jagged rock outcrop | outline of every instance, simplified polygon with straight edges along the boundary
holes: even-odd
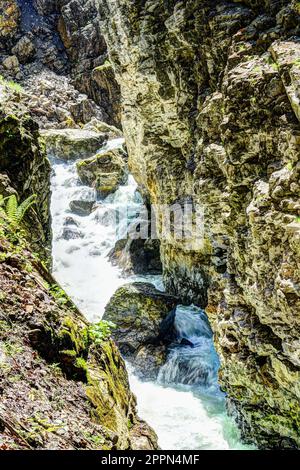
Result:
[[[120,97],[119,86],[115,80],[112,67],[108,64],[106,44],[100,29],[99,13],[97,9],[97,0],[28,0],[24,1],[8,0],[1,3],[0,8],[0,73],[6,77],[22,83],[22,85],[31,96],[26,100],[26,104],[33,108],[41,123],[45,124],[45,116],[53,123],[69,128],[69,120],[73,119],[77,124],[86,123],[91,117],[95,117],[120,127]],[[56,91],[56,95],[50,92],[52,87]],[[85,118],[90,114],[90,118]]]
[[[115,326],[112,335],[124,357],[133,364],[135,372],[143,378],[149,379],[150,378],[155,379],[161,365],[165,362],[167,354],[167,346],[169,342],[162,339],[166,336],[162,334],[161,325],[171,311],[174,310],[178,302],[178,298],[157,290],[152,284],[139,282],[134,282],[126,285],[119,288],[112,297],[106,307],[103,319],[112,322]]]
[[[239,423],[245,437],[263,448],[281,448],[300,447],[299,418],[299,381],[300,377],[299,344],[300,316],[299,267],[299,178],[300,126],[299,122],[300,18],[299,2],[286,0],[257,2],[252,0],[230,2],[197,0],[132,2],[128,0],[103,0],[99,6],[111,61],[121,88],[123,107],[122,121],[129,155],[129,166],[144,193],[149,196],[152,204],[170,204],[191,200],[204,209],[205,219],[204,244],[200,250],[187,249],[182,241],[171,237],[160,241],[166,288],[187,300],[206,308],[215,334],[215,343],[221,359],[220,382],[227,394],[229,407]]]
[[[126,164],[124,160],[125,155],[123,150],[121,148],[101,152],[91,158],[80,161],[77,164],[77,169],[79,177],[82,183],[91,186],[95,188],[100,197],[104,197],[116,191],[120,185],[125,183],[128,175]]]
[[[24,107],[18,103],[19,93],[3,82],[0,86],[0,179],[0,190],[2,195],[7,196],[16,192],[20,202],[34,194],[38,195],[35,207],[31,209],[29,214],[30,220],[24,220],[29,228],[30,224],[30,237],[33,248],[39,251],[46,260],[50,255],[51,228],[50,223],[50,187],[49,183],[50,173],[50,165],[47,159],[45,149],[39,144],[39,130],[37,125]]]
[[[112,264],[121,267],[123,273],[128,274],[140,274],[145,275],[149,274],[156,275],[162,273],[162,266],[160,258],[160,245],[159,240],[146,239],[136,238],[138,239],[130,238],[118,240],[108,256]]]

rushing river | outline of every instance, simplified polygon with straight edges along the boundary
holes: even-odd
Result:
[[[217,374],[219,365],[218,358],[213,345],[212,334],[204,312],[193,306],[187,307],[177,306],[175,326],[180,337],[188,340],[189,344],[172,346],[166,364],[161,368],[156,382],[142,382],[134,375],[134,371],[129,367],[129,373],[132,390],[137,395],[139,415],[154,428],[158,436],[161,448],[166,450],[183,449],[199,450],[204,449],[240,449],[247,448],[240,442],[238,432],[232,420],[226,415],[224,395],[218,387]],[[52,180],[52,201],[51,205],[53,236],[53,274],[73,300],[91,322],[96,322],[101,319],[105,306],[118,287],[133,280],[143,280],[153,283],[158,289],[163,289],[160,276],[152,276],[123,278],[119,269],[111,265],[107,256],[122,232],[122,226],[116,234],[114,214],[125,212],[129,206],[132,212],[138,211],[142,203],[134,180],[130,175],[127,184],[120,187],[115,194],[108,196],[90,215],[82,216],[72,213],[69,206],[72,200],[95,200],[95,190],[80,184],[77,175],[75,162],[65,162],[51,158],[53,171]],[[109,142],[105,149],[122,145],[122,139],[116,139]]]

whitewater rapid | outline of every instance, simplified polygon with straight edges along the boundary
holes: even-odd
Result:
[[[191,345],[172,345],[166,365],[161,368],[156,382],[142,382],[135,375],[132,367],[128,366],[131,387],[137,398],[139,415],[149,423],[157,433],[160,447],[165,450],[238,449],[250,448],[241,443],[237,429],[231,418],[226,415],[224,394],[219,389],[217,378],[219,363],[213,344],[212,334],[204,312],[193,306],[188,307],[178,306],[176,314],[176,327],[179,337],[188,339]],[[74,214],[70,209],[70,201],[75,200],[83,200],[96,201],[95,190],[79,183],[76,168],[76,162],[64,162],[50,156],[53,171],[51,180],[52,190],[51,206],[53,238],[53,275],[89,320],[94,323],[101,319],[106,305],[116,289],[125,283],[137,280],[152,282],[158,289],[163,289],[162,281],[160,276],[129,277],[125,279],[120,270],[109,262],[108,255],[125,227],[115,227],[115,212],[124,213],[129,206],[132,212],[138,212],[142,202],[135,182],[130,175],[127,184],[120,187],[115,194],[108,196],[91,214],[84,216]],[[109,142],[103,150],[121,146],[124,139],[116,139]],[[74,233],[66,237],[66,229]]]

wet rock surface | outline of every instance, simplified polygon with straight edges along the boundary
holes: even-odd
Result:
[[[20,18],[20,11],[17,2],[14,0],[2,0],[0,8],[0,50],[3,50],[8,43],[11,44],[12,40],[15,36],[17,32],[19,24]]]
[[[123,272],[126,274],[162,274],[162,266],[160,258],[160,244],[158,240],[145,239],[133,239],[129,238],[127,239],[122,239],[117,241],[114,247],[109,254],[109,258],[112,263],[122,268]]]
[[[77,169],[79,177],[82,183],[94,187],[99,197],[104,197],[116,191],[120,185],[125,183],[128,175],[125,160],[125,155],[123,149],[114,149],[112,150],[104,151],[88,159],[83,160],[77,163]]]
[[[95,201],[83,200],[74,200],[70,202],[70,209],[73,213],[81,216],[85,216],[89,215],[92,211],[95,204]]]
[[[39,104],[33,107],[41,110],[37,115],[41,123],[46,123],[44,117],[52,112],[52,128],[65,121],[54,111],[60,96],[60,107],[71,114],[76,123],[86,123],[88,114],[93,112],[93,116],[120,127],[120,95],[119,88],[115,80],[112,66],[108,71],[107,47],[100,29],[99,13],[96,0],[83,1],[79,0],[47,2],[32,0],[8,0],[0,3],[0,73],[10,80],[19,81],[30,96],[26,103],[30,106],[33,101]],[[57,90],[57,96],[49,96],[41,85],[41,73]],[[65,89],[59,86],[63,74]],[[44,103],[45,99],[51,102],[51,109]],[[74,89],[78,90],[79,97],[75,96]],[[74,94],[66,100],[67,93]],[[64,127],[70,127],[67,122]]]
[[[123,138],[123,134],[121,130],[113,126],[106,123],[95,118],[92,118],[84,127],[84,129],[91,130],[95,132],[98,132],[103,133],[107,135],[109,139],[119,138]]]
[[[134,3],[127,0],[104,0],[100,6],[105,34],[117,79],[122,89],[123,125],[129,157],[129,166],[144,193],[156,204],[170,204],[192,196],[193,202],[204,208],[205,218],[204,244],[200,250],[188,249],[182,241],[174,239],[162,240],[161,249],[166,288],[185,299],[206,308],[215,334],[215,343],[221,359],[220,382],[228,397],[228,403],[246,438],[264,448],[287,448],[300,446],[299,423],[299,311],[299,151],[300,147],[299,100],[299,6],[297,1],[236,2],[214,1],[161,2],[157,1]]]
[[[160,366],[165,362],[167,354],[167,346],[168,342],[163,342],[160,326],[163,320],[176,305],[179,302],[177,298],[157,290],[152,284],[137,282],[127,284],[117,290],[106,307],[103,319],[113,322],[116,326],[112,333],[112,335],[118,346],[123,356],[128,360],[133,363],[135,371],[140,377],[148,379],[157,377],[157,373]]]

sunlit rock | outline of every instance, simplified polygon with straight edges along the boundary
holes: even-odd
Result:
[[[82,183],[92,186],[95,188],[100,197],[104,197],[116,191],[121,184],[126,182],[127,176],[127,167],[124,159],[125,155],[123,149],[112,149],[114,150],[105,151],[98,154],[91,158],[83,160],[77,163],[77,168],[79,177]]]
[[[106,135],[92,131],[79,129],[52,129],[42,131],[41,134],[46,144],[47,150],[50,155],[66,160],[70,160],[80,158],[88,158],[103,146],[107,139]]]

